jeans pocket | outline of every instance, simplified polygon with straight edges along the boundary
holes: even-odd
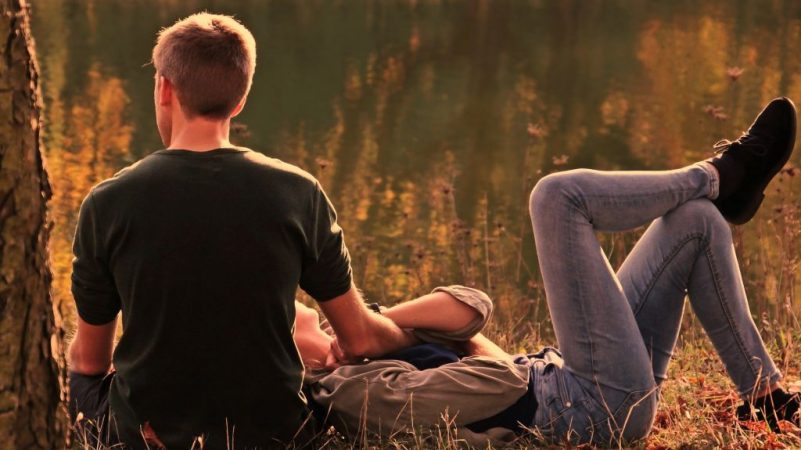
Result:
[[[537,397],[538,405],[535,415],[535,425],[546,440],[550,440],[551,435],[554,431],[554,427],[565,410],[565,405],[567,397],[561,377],[557,375],[558,367],[551,363],[538,365],[533,369],[536,373],[535,386],[535,393]]]
[[[558,364],[548,363],[542,369],[540,391],[542,395],[541,402],[538,408],[536,425],[545,440],[552,443],[571,442],[576,444],[587,443],[593,440],[596,417],[596,412],[590,399],[581,387],[576,382],[572,374]]]
[[[554,366],[554,376],[558,390],[559,398],[564,409],[570,408],[573,404],[573,400],[568,389],[565,374],[565,370],[562,368]]]
[[[533,370],[536,374],[535,387],[539,404],[535,417],[535,426],[547,442],[556,443],[568,441],[575,444],[595,442],[607,427],[602,424],[608,417],[607,412],[598,408],[595,401],[572,373],[565,367],[558,349],[546,348],[537,354],[531,355],[535,360]]]

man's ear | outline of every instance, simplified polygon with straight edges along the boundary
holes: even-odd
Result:
[[[157,81],[157,100],[159,105],[163,106],[167,106],[171,105],[173,101],[174,87],[170,81],[170,80],[165,77],[160,75]]]
[[[246,98],[243,98],[235,108],[230,116],[230,118],[236,117],[243,109],[245,105],[246,101]]]

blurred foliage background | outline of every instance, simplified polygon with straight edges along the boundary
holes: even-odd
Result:
[[[336,205],[352,256],[356,282],[372,301],[391,303],[426,292],[438,284],[463,283],[486,289],[497,302],[498,323],[505,328],[507,343],[550,334],[527,211],[528,192],[547,173],[581,167],[604,169],[673,169],[708,156],[715,140],[738,137],[769,99],[783,94],[801,102],[801,3],[791,0],[644,1],[371,0],[225,1],[175,0],[36,0],[31,7],[45,99],[47,164],[55,194],[50,206],[54,228],[51,242],[55,297],[68,328],[75,318],[69,287],[72,237],[79,204],[92,185],[161,147],[152,110],[153,68],[148,64],[157,31],[179,18],[200,10],[233,14],[254,32],[259,49],[254,87],[243,114],[234,121],[233,142],[301,166],[318,177]],[[754,313],[768,340],[783,341],[785,330],[798,325],[799,197],[798,152],[772,188],[757,220],[735,230],[735,240]],[[603,248],[617,267],[642,230],[600,237]],[[691,315],[685,326],[696,330]]]

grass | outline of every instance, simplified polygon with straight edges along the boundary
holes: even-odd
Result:
[[[783,423],[785,433],[779,434],[771,433],[763,423],[748,423],[741,426],[735,421],[733,413],[740,401],[719,359],[704,336],[689,332],[693,335],[682,341],[669,371],[669,378],[663,386],[662,397],[652,433],[648,438],[631,444],[632,448],[656,450],[661,449],[703,449],[712,448],[735,449],[768,449],[801,448],[801,430],[788,423]],[[454,429],[446,430],[443,423],[431,432],[381,441],[376,439],[359,442],[349,442],[332,436],[323,448],[340,449],[392,448],[401,449],[453,449],[466,447]],[[784,368],[785,384],[792,388],[798,386],[801,367],[796,359]],[[512,448],[529,448],[537,444],[533,439],[524,439]],[[784,350],[774,348],[772,354],[783,354]],[[551,445],[546,448],[561,448],[565,445]],[[800,336],[796,335],[792,340],[797,343]],[[592,448],[590,445],[578,448]]]
[[[801,431],[788,424],[787,432],[780,435],[772,433],[761,423],[748,424],[746,428],[738,427],[733,416],[734,409],[740,401],[733,388],[718,357],[707,341],[699,336],[695,336],[681,346],[671,367],[669,379],[665,384],[654,431],[640,447],[653,449],[666,448],[751,448],[760,449],[801,447]],[[798,380],[799,366],[795,361],[784,369],[785,383],[789,385]],[[774,349],[773,354],[783,353],[778,349]]]
[[[663,386],[662,397],[652,433],[648,438],[631,444],[631,448],[655,450],[664,449],[784,449],[801,448],[801,430],[788,423],[783,423],[784,434],[771,433],[763,423],[738,424],[732,414],[739,401],[720,361],[706,338],[690,323],[682,337],[669,371],[669,378]],[[320,448],[336,450],[389,448],[398,449],[446,449],[469,448],[445,417],[436,427],[427,431],[395,435],[390,439],[381,439],[365,435],[349,440],[332,430],[321,441]],[[791,389],[801,387],[801,366],[797,357],[781,361],[785,385]],[[801,340],[801,334],[795,333],[787,342],[785,348],[777,348],[774,344],[771,353],[775,355],[795,354],[795,348]],[[72,449],[79,450],[108,450],[104,447],[82,444],[78,438]],[[537,441],[531,439],[522,439],[511,448],[521,449],[534,447]],[[531,349],[539,346],[529,342],[520,343]],[[564,445],[552,445],[546,448],[562,448]],[[495,335],[502,342],[505,336]],[[588,445],[577,448],[593,448]]]

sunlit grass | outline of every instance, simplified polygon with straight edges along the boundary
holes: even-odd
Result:
[[[771,433],[763,423],[738,424],[734,418],[734,409],[740,403],[720,361],[709,343],[702,334],[688,333],[687,338],[682,340],[669,370],[669,377],[663,386],[660,405],[652,433],[647,439],[630,444],[633,448],[650,449],[688,449],[693,448],[766,449],[801,448],[801,430],[788,423],[783,423],[784,434]],[[469,447],[459,435],[458,430],[451,426],[448,417],[428,430],[396,434],[391,438],[380,439],[365,433],[349,439],[330,429],[319,441],[319,448],[336,449],[364,449],[383,448],[406,449],[452,449]],[[784,369],[785,385],[793,389],[800,386],[801,364],[794,357]],[[504,327],[499,326],[489,333],[500,342],[510,342],[512,347],[535,348],[541,343],[526,340],[520,341],[500,331]],[[772,347],[772,354],[796,353],[801,342],[801,334],[795,332],[784,348]],[[511,448],[523,449],[539,445],[534,435],[522,439]],[[90,450],[107,450],[102,446],[75,443],[73,449]],[[563,447],[554,443],[553,448]]]

